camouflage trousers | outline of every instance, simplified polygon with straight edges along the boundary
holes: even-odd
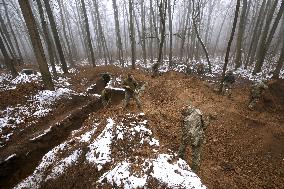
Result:
[[[259,96],[254,96],[256,97],[251,97],[249,104],[248,108],[249,106],[249,109],[253,110],[256,104],[259,102],[260,98]]]
[[[195,145],[191,144],[192,152],[192,165],[191,167],[193,172],[197,173],[199,171],[201,160],[201,146],[203,142],[203,140],[199,140],[199,142]],[[186,150],[186,148],[188,144],[186,141],[183,141],[181,145],[180,144],[179,152],[178,154],[181,159],[184,159],[185,154]]]
[[[230,98],[232,94],[231,89],[232,91],[232,84],[227,82],[224,82],[223,84],[222,93],[223,95],[227,94]]]
[[[138,94],[137,94],[134,92],[130,92],[126,90],[125,92],[124,107],[125,108],[129,105],[131,98],[134,99],[139,109],[140,107],[141,109],[141,104]]]

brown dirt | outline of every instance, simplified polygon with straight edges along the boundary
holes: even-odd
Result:
[[[155,138],[159,139],[162,150],[170,148],[173,152],[177,152],[180,143],[181,135],[180,123],[181,119],[180,109],[189,103],[189,102],[203,111],[206,116],[211,116],[211,123],[206,131],[206,142],[204,145],[201,169],[199,175],[204,183],[209,189],[246,188],[284,188],[284,117],[283,113],[284,101],[284,80],[275,81],[269,84],[270,90],[265,92],[263,99],[259,104],[254,112],[247,109],[249,97],[250,82],[245,80],[238,84],[233,89],[233,98],[231,99],[225,96],[221,96],[216,93],[213,86],[197,77],[189,77],[181,73],[171,72],[166,73],[157,78],[153,78],[142,71],[134,70],[121,69],[111,66],[106,67],[88,68],[80,68],[81,72],[75,75],[69,75],[72,79],[72,87],[78,91],[84,91],[99,78],[98,74],[106,71],[116,76],[123,75],[130,71],[137,80],[149,82],[145,92],[142,96],[143,107],[143,111],[148,119]],[[68,186],[68,188],[91,188],[90,182],[91,178],[99,177],[95,171],[87,171],[86,176],[84,171],[93,169],[82,164],[70,169],[68,172],[69,177],[61,178],[58,183],[48,183],[43,188],[55,188],[60,187],[69,180],[73,180]],[[95,117],[105,117],[119,115],[124,115],[126,111],[138,112],[137,108],[133,103],[128,111],[121,108],[122,104],[97,111]],[[186,161],[191,165],[190,146],[188,149]],[[52,118],[53,119],[58,119],[59,113]],[[63,112],[66,108],[62,108],[59,112]],[[159,186],[154,185],[149,188],[155,188]],[[84,122],[88,125],[89,118]],[[28,172],[33,172],[30,167]]]

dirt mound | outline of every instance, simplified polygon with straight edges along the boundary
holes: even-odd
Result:
[[[283,79],[279,79],[277,80],[273,80],[268,83],[268,90],[265,91],[263,95],[263,101],[258,105],[258,109],[272,110],[277,111],[283,111],[284,109],[284,81]]]
[[[0,109],[4,109],[8,106],[12,106],[18,104],[20,104],[26,102],[28,97],[34,95],[39,90],[43,88],[37,84],[32,82],[32,83],[19,84],[15,89],[12,89],[0,92]]]

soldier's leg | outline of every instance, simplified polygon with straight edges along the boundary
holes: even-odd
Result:
[[[259,98],[255,97],[253,98],[252,99],[249,105],[249,107],[252,111],[255,107],[255,106],[259,100]]]
[[[133,97],[139,109],[141,108],[141,102],[139,98],[138,94],[134,94]]]
[[[199,145],[192,145],[192,171],[195,173],[197,173],[199,170],[201,158],[201,144],[197,144]]]
[[[233,85],[229,84],[228,83],[227,88],[228,97],[231,97],[232,95],[232,86]]]
[[[131,95],[130,96],[129,92],[125,91],[125,95],[124,104],[124,108],[126,108],[129,104],[130,99]]]
[[[188,144],[188,139],[185,135],[184,133],[183,135],[180,147],[179,148],[178,156],[182,159],[185,159],[185,156],[186,148]]]

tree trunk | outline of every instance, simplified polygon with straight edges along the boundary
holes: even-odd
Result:
[[[15,44],[18,54],[19,57],[22,61],[23,59],[22,54],[20,49],[18,41],[14,31],[11,23],[9,14],[8,13],[8,9],[6,3],[5,4],[4,0],[2,0],[2,2],[4,6],[6,16],[8,24],[11,30],[11,33],[14,39]],[[20,63],[19,61],[18,63]]]
[[[195,11],[194,0],[192,0],[193,8],[192,15],[192,19],[195,32],[200,43],[203,49],[206,56],[207,61],[208,63],[209,69],[209,73],[212,73],[211,63],[209,57],[208,52],[202,40],[198,31],[196,22],[195,13],[194,13]],[[197,15],[199,15],[200,9],[197,10]]]
[[[132,69],[135,69],[136,53],[136,47],[135,34],[134,25],[133,8],[133,4],[132,0],[129,0],[129,13],[130,21],[129,25],[130,33],[131,49],[131,55]]]
[[[237,39],[236,52],[235,69],[238,69],[242,64],[242,47],[243,49],[242,43],[245,30],[246,25],[246,21],[247,5],[247,0],[243,0],[243,4],[242,11],[239,23],[239,27]]]
[[[119,18],[117,5],[116,0],[112,0],[112,2],[114,13],[115,24],[116,36],[116,43],[118,51],[118,57],[119,61],[122,66],[123,67],[124,67],[123,52],[122,40],[121,38],[120,29]]]
[[[274,70],[272,78],[277,79],[279,78],[280,72],[283,66],[284,62],[284,40],[282,40],[282,47],[279,59],[277,63],[275,71]]]
[[[173,65],[172,61],[173,51],[172,53],[173,47],[173,33],[172,28],[173,30],[172,25],[172,11],[171,0],[168,0],[168,10],[169,26],[169,48],[170,46],[169,53],[169,68],[172,69]]]
[[[273,19],[273,15],[277,6],[278,0],[275,0],[273,7],[272,7],[268,16],[267,20],[259,46],[257,56],[257,61],[254,69],[253,74],[259,73],[260,72],[263,65],[264,60],[269,47],[273,38],[274,34],[276,30],[284,10],[284,1],[282,0],[280,9],[279,10],[273,24],[269,34],[268,33],[271,23],[272,17]]]
[[[143,58],[143,62],[145,66],[147,62],[146,46],[146,28],[145,24],[146,26],[145,19],[146,19],[145,16],[145,9],[144,0],[142,0],[140,1],[141,11],[141,43]]]
[[[49,34],[48,27],[44,17],[44,14],[41,2],[41,0],[36,0],[37,2],[38,9],[41,21],[41,23],[43,31],[47,46],[47,50],[49,55],[49,58],[52,69],[52,71],[55,77],[57,77],[57,73],[56,71],[54,59],[56,55],[54,55],[54,49],[52,47],[52,40],[50,35]]]
[[[263,23],[264,21],[263,17],[264,17],[266,11],[265,10],[266,0],[263,0],[257,19],[254,29],[253,34],[247,56],[245,63],[245,70],[250,63],[251,65],[254,60],[255,52],[255,51],[259,38],[259,32],[262,28]]]
[[[227,50],[226,51],[225,62],[223,68],[220,84],[219,91],[220,94],[222,92],[224,77],[225,79],[225,75],[227,68],[229,57],[230,50],[231,46],[233,40],[236,27],[239,13],[240,5],[240,0],[237,0],[236,8],[235,10],[235,14],[234,18],[233,25],[230,38],[228,42]]]
[[[91,56],[91,60],[88,61],[93,65],[94,68],[96,66],[95,62],[95,58],[93,48],[91,41],[90,29],[89,26],[88,19],[86,11],[85,3],[84,0],[81,0],[81,1],[83,12],[85,27],[86,29],[87,39],[89,50]]]
[[[54,39],[57,49],[61,63],[61,65],[62,69],[65,74],[68,73],[68,70],[66,62],[64,56],[61,43],[60,42],[59,36],[57,30],[56,25],[52,12],[49,2],[49,0],[43,0],[45,5],[46,10],[49,20],[50,24]]]
[[[33,47],[36,57],[45,87],[49,90],[54,90],[54,86],[52,81],[51,74],[50,74],[44,53],[38,30],[37,31],[35,20],[32,14],[32,10],[29,1],[24,1],[20,0],[17,2],[19,2],[25,21],[30,35]]]
[[[8,54],[8,53],[5,47],[4,42],[0,34],[0,49],[4,58],[4,63],[6,66],[10,71],[13,78],[15,78],[18,74],[13,64],[12,65],[12,61]]]

